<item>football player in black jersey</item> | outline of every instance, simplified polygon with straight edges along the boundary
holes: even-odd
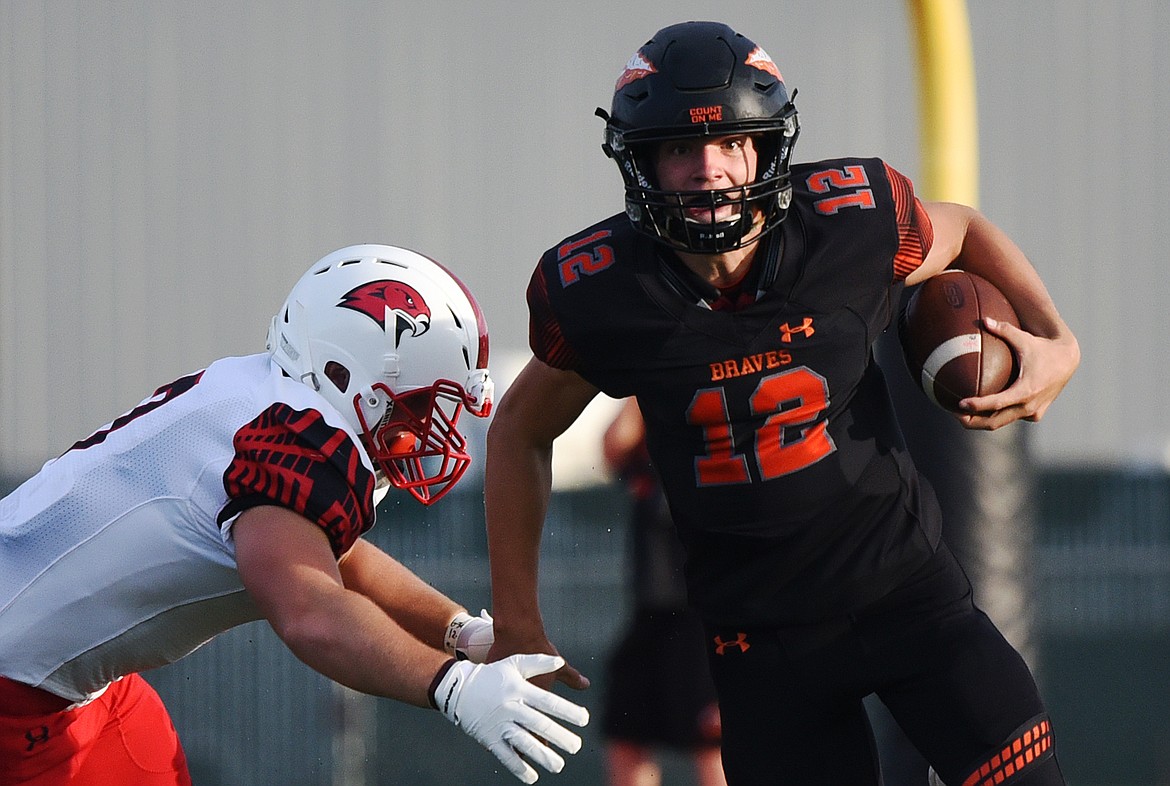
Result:
[[[945,783],[1062,784],[1052,726],[1025,662],[973,603],[970,584],[943,541],[938,500],[916,471],[905,449],[872,345],[892,323],[901,290],[951,267],[966,268],[994,282],[1013,303],[1023,326],[987,325],[1018,353],[1020,378],[1002,393],[965,400],[959,420],[970,429],[994,429],[1043,416],[1079,364],[1079,346],[1026,257],[1007,236],[971,207],[917,200],[910,180],[879,159],[846,158],[793,165],[798,115],[776,65],[760,47],[721,23],[693,22],[663,28],[634,54],[619,77],[605,127],[604,151],[616,162],[625,183],[626,209],[563,240],[543,254],[528,289],[532,359],[505,394],[489,431],[486,500],[496,637],[489,659],[523,651],[556,652],[543,627],[537,596],[539,544],[550,486],[552,444],[598,393],[637,399],[647,427],[647,444],[686,549],[688,595],[705,619],[708,655],[720,699],[725,770],[730,784],[877,784],[881,778],[862,698],[876,692]],[[557,676],[574,688],[589,680],[568,665]]]

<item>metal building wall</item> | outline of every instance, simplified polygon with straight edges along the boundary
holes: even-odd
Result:
[[[1044,423],[1033,430],[1038,457],[1079,463],[1119,462],[1170,466],[1170,413],[1158,401],[1169,343],[1161,315],[1170,289],[1166,266],[1169,234],[1161,185],[1170,172],[1164,141],[1170,132],[1170,5],[1151,0],[1099,3],[1083,0],[1018,3],[969,1],[977,48],[983,181],[982,208],[1013,235],[1032,256],[1081,342],[1084,358],[1080,372]]]
[[[479,295],[488,314],[497,357],[526,351],[522,290],[538,252],[572,230],[619,208],[618,178],[599,150],[600,126],[591,109],[606,102],[617,71],[636,47],[662,24],[711,14],[703,2],[551,4],[534,0],[445,3],[280,1],[180,3],[0,0],[0,476],[19,477],[142,398],[157,385],[219,356],[260,350],[267,318],[303,267],[328,250],[356,241],[393,242],[425,250],[456,268]],[[1170,161],[1161,149],[1170,129],[1170,56],[1160,43],[1170,32],[1170,7],[1156,0],[1032,2],[984,0],[969,4],[978,72],[984,209],[1029,251],[1083,343],[1083,370],[1042,426],[1027,428],[1037,456],[1045,462],[1163,462],[1170,437],[1170,412],[1152,395],[1162,377],[1165,225],[1159,195]],[[905,9],[901,1],[797,0],[783,4],[748,0],[725,3],[723,19],[765,44],[799,94],[804,131],[797,153],[806,159],[845,153],[880,154],[912,176],[917,173],[914,88]]]

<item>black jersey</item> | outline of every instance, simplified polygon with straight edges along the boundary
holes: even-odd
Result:
[[[873,359],[873,344],[893,320],[905,276],[920,264],[932,241],[932,229],[909,180],[877,159],[837,159],[792,167],[794,198],[786,221],[769,238],[780,245],[778,276],[753,303],[735,311],[713,311],[695,302],[679,284],[681,262],[633,229],[624,215],[612,216],[545,252],[529,286],[530,340],[535,356],[554,367],[572,369],[612,397],[636,396],[646,422],[648,448],[669,497],[672,515],[689,552],[687,577],[691,600],[710,621],[750,624],[805,622],[851,611],[883,593],[925,561],[938,545],[941,516],[933,494],[919,477],[906,453],[881,371]]]

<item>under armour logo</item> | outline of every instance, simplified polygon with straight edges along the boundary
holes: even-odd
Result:
[[[713,640],[716,646],[715,653],[720,656],[724,655],[726,648],[730,646],[738,647],[740,652],[745,652],[751,647],[747,640],[747,634],[744,632],[737,632],[735,640],[726,641],[720,636],[715,636]]]
[[[48,742],[50,735],[48,726],[43,725],[38,728],[29,729],[25,733],[25,737],[29,742],[26,752],[31,752],[37,744]]]
[[[781,334],[781,341],[784,343],[791,343],[793,339],[793,335],[800,332],[806,338],[811,337],[815,332],[813,325],[813,319],[810,317],[805,317],[800,325],[793,327],[786,323],[779,327]]]

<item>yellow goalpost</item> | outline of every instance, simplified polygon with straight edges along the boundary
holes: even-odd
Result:
[[[973,54],[965,0],[907,0],[913,27],[918,80],[919,131],[922,168],[920,193],[927,199],[959,202],[978,207],[978,131]]]

